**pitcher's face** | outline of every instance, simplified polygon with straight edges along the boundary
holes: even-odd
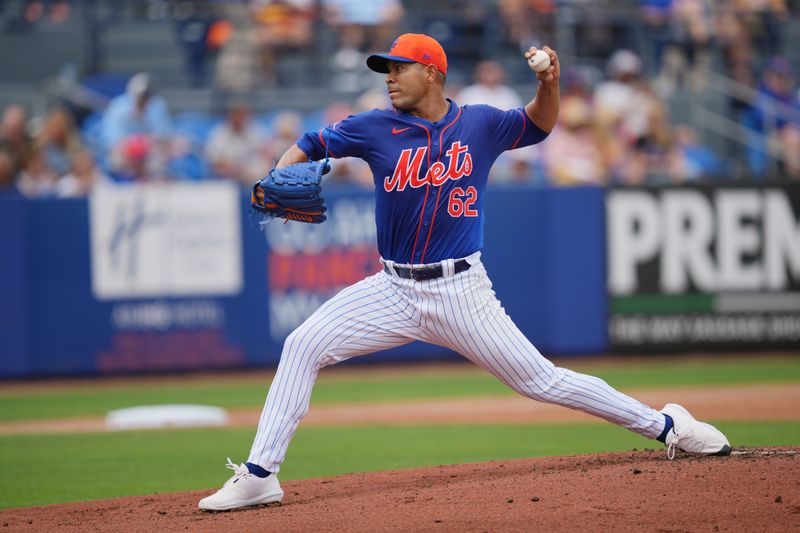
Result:
[[[396,109],[405,111],[415,108],[428,91],[430,86],[427,82],[428,72],[426,66],[416,62],[412,63],[388,61],[389,71],[385,79],[391,102]]]

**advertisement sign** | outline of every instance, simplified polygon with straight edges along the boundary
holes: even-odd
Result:
[[[610,312],[609,333],[612,348],[622,350],[653,348],[678,348],[796,346],[800,339],[800,188],[796,185],[779,186],[726,186],[613,189],[607,195],[608,283]]]
[[[101,187],[89,197],[90,214],[92,285],[93,294],[100,301],[127,298],[208,295],[230,295],[238,293],[243,287],[239,189],[231,182],[204,183],[202,188],[192,184],[140,185]]]
[[[374,220],[374,200],[371,194],[359,194],[350,196],[331,196],[329,218],[324,224],[284,224],[279,221],[273,221],[265,225],[264,234],[268,244],[267,261],[270,318],[269,323],[270,338],[278,344],[319,307],[338,291],[375,273],[380,266],[376,242],[376,230]]]
[[[99,372],[126,372],[178,368],[218,367],[241,365],[245,359],[243,350],[229,342],[225,334],[228,323],[226,304],[221,298],[240,295],[244,285],[242,252],[240,191],[233,183],[209,182],[201,184],[157,184],[117,185],[98,188],[89,198],[91,292],[95,299],[106,304],[109,341],[95,356],[95,365]]]

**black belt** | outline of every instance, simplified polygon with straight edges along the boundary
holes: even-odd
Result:
[[[416,281],[422,281],[436,279],[443,276],[443,269],[440,263],[433,266],[413,267],[403,267],[395,265],[392,267],[397,276],[404,279],[412,279]],[[454,275],[466,271],[472,266],[467,260],[463,259],[454,262]],[[390,267],[384,263],[384,270],[388,275],[392,273]]]

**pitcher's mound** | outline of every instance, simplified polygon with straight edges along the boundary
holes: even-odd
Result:
[[[208,513],[197,510],[197,501],[212,490],[0,511],[0,521],[11,531],[334,531],[338,532],[425,531],[768,531],[784,532],[796,529],[800,523],[800,448],[736,448],[730,457],[680,457],[670,462],[664,450],[503,461],[362,474],[284,482],[286,497],[282,505],[222,513]]]

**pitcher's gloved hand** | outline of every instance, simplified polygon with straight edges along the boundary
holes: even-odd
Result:
[[[327,160],[317,162],[313,161],[293,164],[280,168],[273,168],[266,177],[254,184],[251,194],[251,209],[269,217],[280,218],[310,223],[320,223],[326,220],[324,200],[320,195],[322,176],[330,171],[331,167]]]

